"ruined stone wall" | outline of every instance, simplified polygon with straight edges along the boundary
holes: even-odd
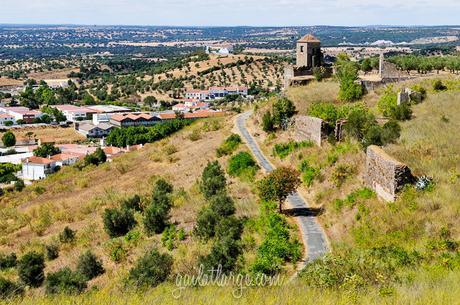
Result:
[[[404,164],[396,160],[390,156],[379,147],[377,146],[369,146],[367,150],[366,171],[365,180],[366,178],[366,184],[376,192],[378,196],[386,201],[392,202],[396,199],[397,193],[401,191],[404,186],[409,183],[412,183],[414,179],[409,168]]]
[[[305,116],[299,116],[294,116],[294,137],[296,141],[305,141],[309,140],[315,143],[319,146],[321,146],[322,139],[323,135],[323,120],[315,117]]]

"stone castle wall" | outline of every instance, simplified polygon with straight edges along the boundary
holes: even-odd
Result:
[[[413,182],[414,178],[409,168],[404,164],[396,160],[390,156],[379,147],[377,146],[369,146],[367,150],[366,171],[366,184],[376,192],[378,196],[386,201],[393,202],[396,198],[398,192],[400,192],[405,185]]]
[[[323,135],[323,120],[315,117],[305,116],[299,116],[294,116],[294,137],[296,141],[305,141],[309,140],[315,143],[319,146],[321,146]]]

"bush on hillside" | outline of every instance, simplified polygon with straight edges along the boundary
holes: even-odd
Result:
[[[218,215],[224,217],[226,217],[234,214],[236,210],[233,199],[224,192],[217,194],[210,199],[210,206],[209,204],[210,209]]]
[[[119,209],[113,208],[115,209],[105,209],[103,218],[104,228],[108,235],[112,238],[123,236],[129,232],[136,224],[136,220],[134,218],[133,211],[126,209]]]
[[[23,287],[16,283],[0,276],[0,299],[4,300],[15,297],[15,296],[22,295],[24,291]]]
[[[267,133],[275,131],[274,121],[270,111],[266,111],[268,112],[265,112],[262,118],[262,127],[263,131],[267,132]]]
[[[99,147],[98,147],[94,153],[89,155],[85,156],[84,161],[86,166],[90,165],[94,165],[98,166],[98,165],[106,162],[107,158],[107,157],[104,151]]]
[[[318,177],[320,173],[320,169],[318,168],[313,167],[309,165],[308,161],[305,160],[300,164],[299,169],[301,173],[301,178],[304,183],[309,187],[311,187],[313,183],[314,180]]]
[[[436,91],[442,91],[447,90],[447,87],[443,84],[441,80],[436,80],[433,84],[433,89]]]
[[[170,273],[172,269],[173,259],[170,255],[166,254],[162,254],[155,248],[151,250],[138,260],[134,267],[130,270],[129,274],[129,278],[132,283],[137,286],[144,286],[155,287],[166,280]]]
[[[152,197],[152,201],[145,211],[143,221],[145,230],[149,235],[158,234],[162,233],[164,229],[168,226],[169,216],[170,211],[172,204],[170,196],[173,191],[173,186],[163,179],[161,179],[156,182],[153,192]]]
[[[78,294],[85,290],[87,286],[84,276],[77,272],[73,272],[70,268],[64,267],[58,271],[48,274],[46,281],[46,293],[51,294]]]
[[[59,239],[61,243],[72,243],[75,239],[75,235],[76,235],[75,231],[70,228],[67,225],[59,235]]]
[[[291,142],[276,144],[273,149],[273,154],[277,156],[281,159],[283,159],[290,155],[290,154],[296,150],[303,148],[310,147],[314,146],[313,142],[309,141],[304,141],[300,142],[290,141]]]
[[[27,252],[19,261],[17,267],[19,277],[21,282],[32,287],[37,287],[41,286],[45,278],[44,269],[45,267],[44,256],[35,252]]]
[[[406,104],[402,104],[390,109],[389,116],[391,118],[395,120],[403,121],[411,119],[412,115],[412,111],[410,105]]]
[[[217,161],[209,162],[203,171],[201,180],[200,185],[200,189],[204,196],[208,199],[215,195],[226,188],[226,179],[225,174],[220,165]]]
[[[54,244],[48,244],[50,245],[46,245],[46,248],[45,246],[47,260],[51,261],[59,257],[59,249],[58,245]]]
[[[209,270],[216,270],[220,266],[222,266],[222,272],[226,273],[230,272],[234,270],[237,264],[238,258],[242,253],[242,249],[241,242],[232,238],[233,237],[228,236],[218,240],[216,240],[211,249],[211,252],[207,255],[199,258],[199,262],[203,267],[204,272],[207,272]]]
[[[8,255],[0,254],[0,270],[3,270],[16,267],[17,263],[17,257],[15,253],[12,253]]]
[[[246,152],[241,152],[230,158],[228,167],[227,171],[230,176],[235,177],[244,177],[249,179],[254,178],[255,174],[259,167],[256,162],[250,154]]]
[[[3,134],[2,139],[3,145],[6,147],[12,147],[16,145],[16,139],[15,134],[10,131],[8,131]]]
[[[294,104],[293,103],[293,102],[286,98],[279,98],[273,105],[272,114],[273,124],[284,130],[288,127],[287,124],[290,118],[296,113],[296,109]]]
[[[233,153],[238,147],[242,142],[241,138],[238,134],[233,134],[227,138],[224,142],[217,150],[217,157],[221,157],[225,155],[229,155]]]
[[[122,202],[121,206],[122,208],[132,210],[137,212],[141,212],[143,211],[143,207],[141,204],[141,200],[140,196],[136,195],[133,195],[135,196],[126,199]]]
[[[61,151],[57,146],[56,148],[53,144],[47,143],[45,143],[33,150],[34,157],[35,156],[45,158],[61,153]]]
[[[194,230],[195,235],[204,240],[209,240],[215,236],[215,228],[219,221],[220,217],[215,211],[210,208],[204,208],[199,211],[196,221],[196,224]]]
[[[79,257],[76,270],[86,278],[86,280],[90,280],[104,273],[105,271],[103,267],[102,262],[89,250],[83,254]]]

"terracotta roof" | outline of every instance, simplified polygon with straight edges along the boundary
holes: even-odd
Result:
[[[25,159],[23,159],[23,163],[44,164],[43,165],[51,164],[55,162],[56,161],[47,158],[43,158],[34,156],[32,156]]]
[[[62,153],[60,154],[59,154],[51,156],[51,160],[58,161],[63,161],[76,158],[82,158],[82,156],[80,155],[68,154]]]
[[[120,148],[116,147],[109,146],[111,147],[106,147],[102,150],[108,155],[115,155],[123,152],[124,151]]]
[[[304,36],[299,40],[297,41],[299,42],[318,42],[319,44],[320,40],[311,34],[308,34]]]
[[[142,118],[142,119],[149,120],[153,119],[153,116],[150,115],[145,113],[137,114],[133,114],[129,113],[131,114],[119,114],[112,116],[112,118],[111,119],[115,121],[121,122],[127,119],[129,119],[135,121]]]
[[[15,118],[11,115],[3,113],[0,113],[0,118],[13,118],[13,119]]]
[[[192,119],[205,118],[219,116],[224,116],[226,112],[218,111],[201,110],[191,113],[185,113],[183,114],[185,119]],[[157,116],[164,120],[170,119],[174,119],[177,118],[176,114],[174,113],[162,113]]]

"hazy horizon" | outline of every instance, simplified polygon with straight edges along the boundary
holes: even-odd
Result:
[[[395,0],[380,1],[376,0],[361,1],[357,0],[342,1],[338,0],[265,0],[262,6],[256,0],[174,0],[166,2],[155,0],[85,0],[77,1],[55,0],[24,0],[10,1],[0,0],[2,10],[1,25],[92,25],[159,26],[210,27],[254,26],[259,27],[314,26],[324,25],[341,26],[454,26],[459,24],[460,4],[455,0],[440,0],[436,2],[425,0],[408,0],[403,3]]]

